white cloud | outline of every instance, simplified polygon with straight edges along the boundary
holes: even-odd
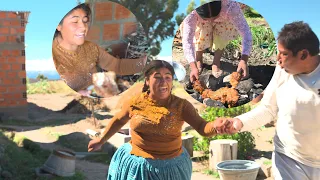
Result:
[[[164,60],[170,62],[172,62],[172,56],[157,56],[156,60],[157,59],[160,60]]]
[[[42,59],[38,60],[26,60],[26,71],[56,71],[54,63],[52,59]]]

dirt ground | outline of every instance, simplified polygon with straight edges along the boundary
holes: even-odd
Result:
[[[99,132],[100,128],[95,128],[91,114],[71,114],[59,112],[77,97],[73,95],[67,94],[48,94],[44,95],[40,94],[35,94],[33,95],[28,95],[29,120],[38,125],[31,126],[13,125],[10,126],[0,125],[9,128],[15,129],[17,134],[22,135],[31,140],[40,144],[40,147],[51,150],[62,147],[67,149],[69,148],[77,152],[82,153],[87,151],[87,145],[91,138],[85,133],[88,128]],[[106,99],[103,101],[109,109],[109,111],[100,113],[101,118],[97,121],[102,125],[106,125],[110,119],[121,107],[121,102],[138,92],[140,85],[135,85],[123,94]],[[76,165],[76,169],[83,172],[87,179],[104,179],[108,169],[108,165],[100,163],[95,163],[77,159]],[[270,152],[274,149],[270,140],[273,136],[274,132],[274,128],[265,128],[263,129],[254,131],[253,134],[256,139],[256,149],[260,152]],[[184,91],[182,87],[177,87],[174,91],[175,94],[190,101],[200,111],[204,109],[203,105],[195,100]],[[213,176],[206,175],[199,172],[207,167],[194,161],[193,166],[194,171],[192,179],[213,179]],[[187,128],[189,125],[185,123],[184,128]]]

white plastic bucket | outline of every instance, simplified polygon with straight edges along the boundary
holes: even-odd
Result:
[[[221,180],[256,180],[260,166],[259,164],[253,161],[245,160],[226,160],[228,161],[224,161],[217,164],[217,169]]]
[[[52,174],[53,174],[64,177],[69,177],[74,175],[75,173],[75,162],[76,156],[75,158],[75,153],[65,150],[60,150],[56,149],[58,150],[53,150],[53,151],[42,167],[42,171],[43,170]]]

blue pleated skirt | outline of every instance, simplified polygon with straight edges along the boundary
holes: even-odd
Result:
[[[189,155],[185,148],[183,148],[183,153],[179,156],[171,159],[165,160],[158,160],[147,158],[137,156],[130,154],[132,147],[130,143],[125,143],[116,151],[111,160],[107,177],[107,180],[191,180],[192,170],[192,163]]]

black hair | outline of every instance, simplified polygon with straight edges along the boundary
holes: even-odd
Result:
[[[218,16],[221,10],[221,1],[214,1],[212,2],[211,2],[204,4],[199,7],[195,9],[198,14],[201,18],[210,18]]]
[[[62,25],[65,18],[73,12],[74,10],[81,9],[85,12],[88,18],[88,22],[90,22],[91,14],[91,9],[89,4],[87,3],[83,3],[81,4],[80,4],[75,7],[66,14],[59,23],[59,25]],[[58,37],[56,36],[61,36],[61,32],[56,29],[54,34],[54,38]]]
[[[296,56],[298,52],[304,49],[308,50],[310,55],[314,56],[319,54],[319,40],[315,33],[312,30],[308,24],[303,22],[304,21],[297,21],[287,24],[284,25],[284,26],[278,34],[278,39],[277,37],[278,42],[282,44],[285,48],[293,52],[293,56]]]
[[[174,69],[171,65],[171,64],[165,61],[161,60],[152,60],[144,69],[143,76],[144,74],[145,80],[144,85],[142,91],[143,92],[147,92],[149,90],[149,86],[146,85],[146,80],[149,80],[150,76],[157,70],[161,68],[167,68],[171,73],[173,78],[174,76]]]

